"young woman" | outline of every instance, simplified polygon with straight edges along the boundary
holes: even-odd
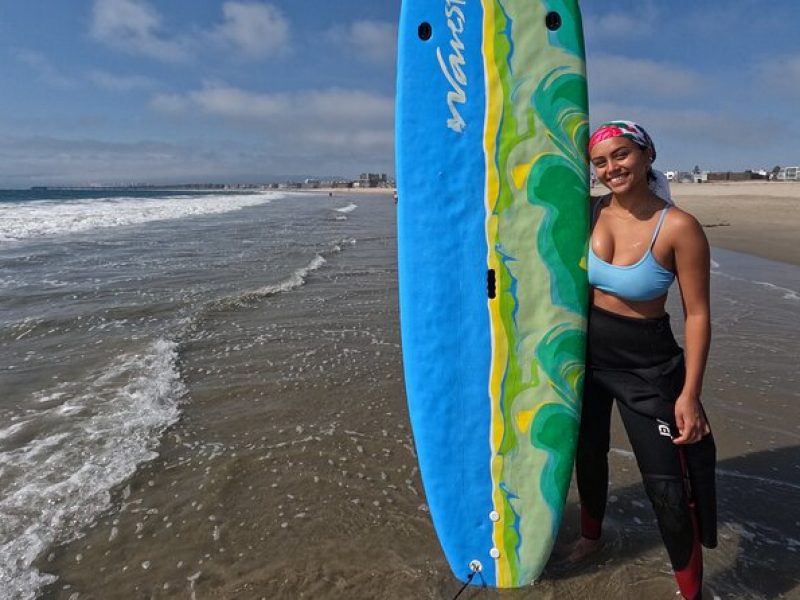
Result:
[[[701,387],[710,341],[709,277],[710,265],[709,247],[701,226],[692,216],[672,205],[665,177],[651,168],[657,152],[651,139],[641,126],[624,120],[604,124],[592,135],[589,145],[590,157],[598,178],[612,193],[593,202],[588,271],[591,292],[585,389],[576,468],[581,505],[581,540],[573,547],[573,560],[598,549],[607,496],[610,413],[615,397],[682,594],[687,600],[701,599],[702,575],[701,543],[711,548],[717,543],[714,489],[714,442],[700,402]],[[665,307],[668,290],[676,278],[679,284],[685,323],[685,353],[674,341]]]

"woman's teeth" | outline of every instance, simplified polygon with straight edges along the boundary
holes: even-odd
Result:
[[[609,181],[613,184],[619,184],[623,182],[624,182],[627,177],[627,175],[617,175],[619,176],[612,177]]]

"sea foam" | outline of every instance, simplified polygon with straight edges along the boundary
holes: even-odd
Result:
[[[150,198],[122,197],[76,200],[67,202],[46,200],[0,204],[0,243],[76,233],[83,233],[98,229],[136,225],[149,222],[223,213],[268,203],[283,196],[275,192],[254,194],[221,194],[185,196],[179,195]]]
[[[160,338],[140,352],[120,356],[88,380],[74,383],[63,404],[38,413],[39,433],[25,445],[0,453],[0,468],[4,481],[4,494],[0,504],[0,589],[12,599],[33,599],[42,586],[55,580],[53,576],[39,572],[33,565],[38,556],[50,545],[72,539],[111,504],[110,490],[133,474],[138,464],[156,457],[155,448],[164,429],[179,418],[178,402],[186,392],[177,368],[177,351],[175,343]],[[4,434],[15,434],[7,428]]]

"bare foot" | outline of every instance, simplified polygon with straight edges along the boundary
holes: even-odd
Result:
[[[563,559],[563,563],[569,563],[574,564],[580,562],[599,551],[602,547],[602,543],[601,539],[594,540],[581,536],[567,548],[567,552]]]

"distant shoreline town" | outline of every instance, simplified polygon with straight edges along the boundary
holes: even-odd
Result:
[[[777,181],[800,181],[800,167],[784,167],[776,166],[770,172],[764,169],[737,171],[712,171],[702,170],[698,165],[691,171],[684,171],[672,170],[664,172],[670,182],[685,183],[719,182],[730,181],[756,181],[760,180]]]
[[[173,184],[125,183],[76,185],[68,186],[55,185],[51,186],[31,186],[31,190],[135,190],[216,191],[252,191],[275,190],[330,189],[394,189],[396,185],[395,180],[384,173],[363,173],[356,179],[338,178],[322,178],[308,177],[297,180],[288,180],[280,182],[258,183],[195,183]]]

